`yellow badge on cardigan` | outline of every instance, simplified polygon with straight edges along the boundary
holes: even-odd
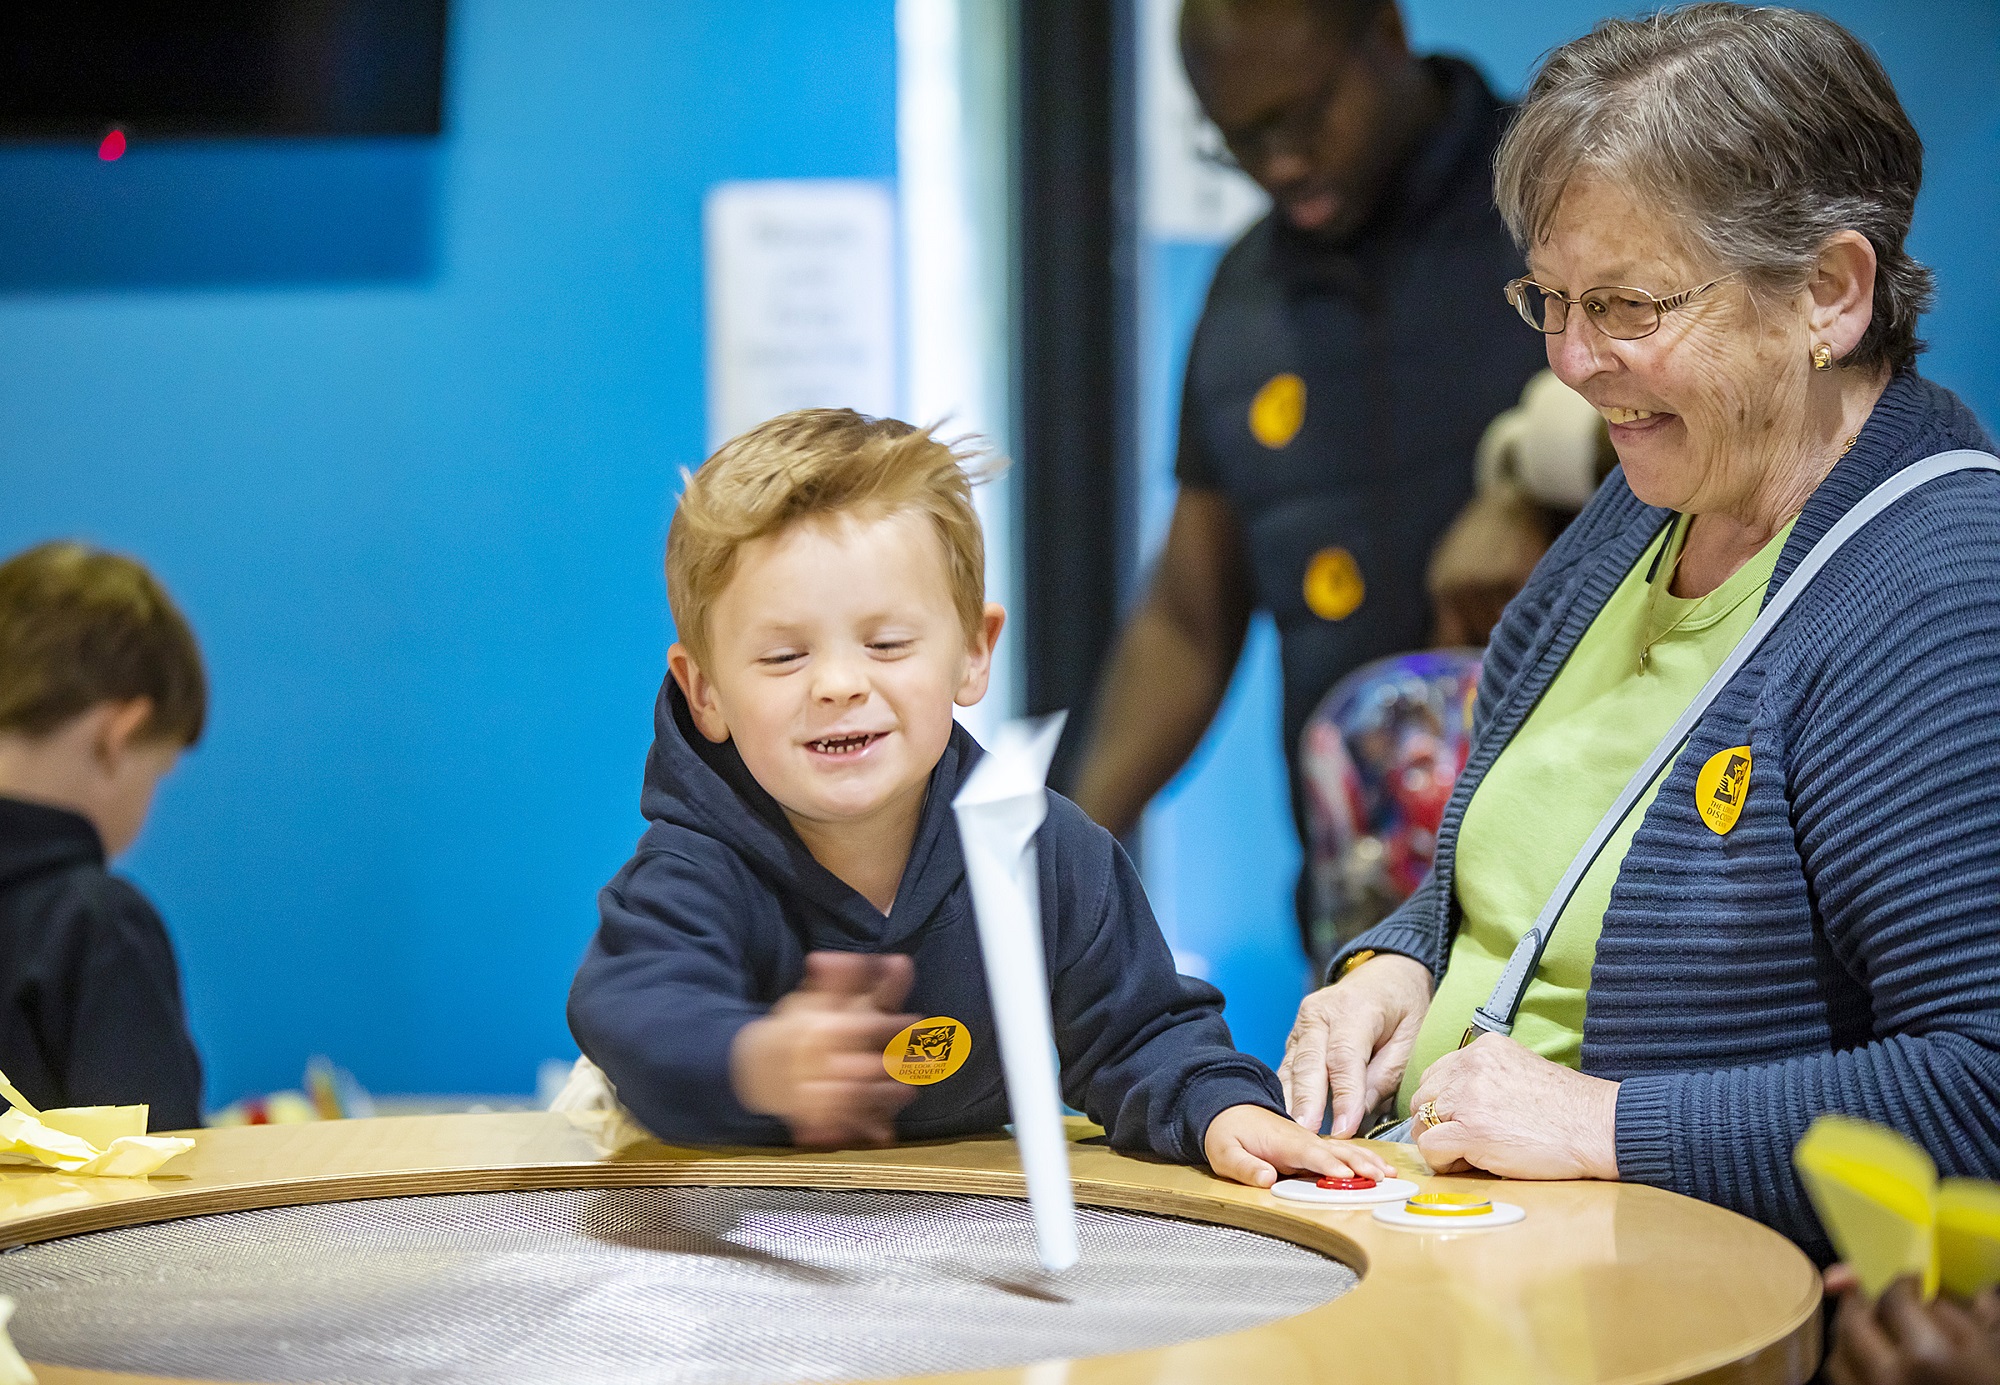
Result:
[[[1695,796],[1697,806],[1703,822],[1712,831],[1719,835],[1727,834],[1737,823],[1745,800],[1752,767],[1751,749],[1746,745],[1719,751],[1707,761],[1698,775]]]
[[[1300,376],[1288,372],[1275,375],[1259,389],[1251,402],[1248,420],[1251,433],[1260,444],[1271,450],[1282,449],[1294,439],[1302,427],[1306,408],[1306,384]]]
[[[969,1030],[963,1023],[950,1017],[937,1016],[921,1020],[899,1032],[886,1046],[883,1055],[884,1070],[896,1081],[915,1086],[929,1085],[942,1081],[957,1072],[969,1057],[972,1045]]]
[[[1346,548],[1330,547],[1315,553],[1308,563],[1302,582],[1303,597],[1309,610],[1323,620],[1338,621],[1346,618],[1361,606],[1365,598],[1366,588],[1358,563]]]

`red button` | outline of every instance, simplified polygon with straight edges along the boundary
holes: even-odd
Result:
[[[1322,1189],[1345,1191],[1356,1191],[1371,1190],[1377,1187],[1377,1181],[1368,1177],[1351,1176],[1349,1177],[1322,1177],[1317,1180],[1316,1186]]]

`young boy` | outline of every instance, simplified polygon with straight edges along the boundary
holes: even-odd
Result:
[[[983,696],[1004,612],[983,599],[984,546],[960,456],[924,431],[842,410],[804,410],[776,418],[729,443],[691,477],[671,523],[666,560],[669,599],[681,641],[670,648],[641,805],[650,822],[634,857],[600,895],[601,925],[573,985],[568,1012],[574,1035],[639,1121],[666,1141],[833,1146],[993,1131],[1010,1117],[951,800],[981,752],[952,714]],[[1128,860],[1113,838],[1055,794],[1037,839],[1044,937],[1065,1099],[1105,1127],[1114,1146],[1209,1164],[1221,1175],[1264,1187],[1282,1171],[1388,1176],[1388,1166],[1367,1149],[1321,1141],[1287,1119],[1274,1075],[1231,1045],[1217,990],[1178,975]]]
[[[186,1027],[174,953],[158,915],[134,886],[106,872],[106,862],[137,840],[158,782],[202,732],[207,690],[198,648],[184,619],[149,573],[136,562],[73,543],[49,543],[0,563],[0,1066],[28,1099],[44,1107],[148,1103],[152,1129],[192,1128],[200,1123],[201,1068]]]

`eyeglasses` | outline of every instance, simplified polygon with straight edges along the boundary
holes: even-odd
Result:
[[[1563,333],[1570,305],[1582,304],[1586,317],[1606,336],[1618,340],[1637,340],[1657,332],[1664,314],[1679,308],[1731,276],[1726,275],[1702,285],[1662,298],[1633,287],[1605,286],[1588,289],[1574,299],[1525,277],[1513,280],[1505,286],[1505,296],[1529,325],[1546,336]]]

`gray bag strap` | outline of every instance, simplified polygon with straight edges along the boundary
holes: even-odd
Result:
[[[1787,578],[1745,634],[1626,785],[1575,856],[1529,930],[1520,938],[1488,1000],[1475,1011],[1460,1046],[1483,1032],[1509,1034],[1523,997],[1557,924],[1589,869],[1663,768],[1682,750],[1702,714],[1752,655],[1833,555],[1859,530],[1905,495],[1938,477],[1973,470],[2000,472],[2000,458],[1978,451],[1958,450],[1927,457],[1880,483],[1828,530]]]

